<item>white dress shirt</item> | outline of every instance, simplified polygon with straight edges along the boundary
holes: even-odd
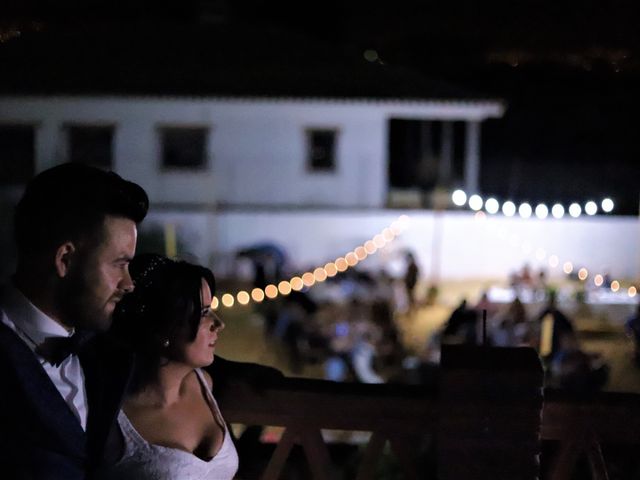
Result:
[[[73,329],[70,333],[65,328],[38,309],[15,287],[7,286],[0,302],[2,322],[13,330],[27,345],[33,352],[58,391],[78,419],[83,429],[86,430],[88,408],[87,403],[84,374],[79,359],[76,355],[70,355],[58,367],[51,364],[35,352],[36,346],[42,343],[48,337],[67,337],[73,335]]]

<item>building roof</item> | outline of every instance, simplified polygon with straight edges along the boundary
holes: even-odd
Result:
[[[0,94],[85,95],[89,94],[252,97],[282,97],[399,100],[479,101],[485,103],[496,99],[460,88],[399,66],[389,65],[378,59],[371,61],[365,59],[362,50],[298,38],[270,30],[256,31],[248,26],[240,28],[236,25],[197,26],[168,24],[142,28],[137,25],[121,25],[115,30],[112,24],[92,25],[82,30],[43,29],[25,33],[0,44],[0,63],[3,67],[0,77]]]

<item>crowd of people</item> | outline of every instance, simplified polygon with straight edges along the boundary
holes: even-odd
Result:
[[[574,320],[557,306],[557,292],[548,284],[545,270],[533,275],[527,264],[510,276],[508,283],[514,298],[508,303],[492,301],[485,290],[473,306],[465,299],[454,309],[442,327],[429,337],[423,351],[411,352],[403,342],[397,321],[401,317],[411,318],[418,304],[416,287],[419,270],[413,253],[407,251],[402,255],[405,273],[394,278],[383,270],[376,272],[351,269],[312,287],[256,306],[258,314],[264,319],[268,341],[280,344],[286,353],[289,370],[295,374],[301,373],[308,365],[321,365],[325,379],[369,383],[398,382],[434,384],[443,343],[478,345],[484,342],[495,347],[530,347],[539,351],[545,367],[547,384],[578,392],[592,392],[604,388],[609,376],[609,367],[600,354],[587,352],[580,344]],[[628,331],[635,335],[638,318],[628,323]],[[276,283],[282,278],[271,278],[269,282]],[[486,324],[481,323],[484,315]]]
[[[404,353],[394,314],[394,296],[402,285],[381,271],[378,275],[356,270],[349,270],[307,290],[295,291],[284,297],[257,306],[258,312],[264,319],[267,341],[279,343],[286,352],[289,368],[294,373],[300,373],[308,364],[321,365],[326,379],[341,381],[349,380],[367,383],[383,383],[400,366]]]
[[[441,345],[446,344],[462,344],[479,345],[484,343],[489,346],[504,347],[530,347],[538,351],[545,367],[547,384],[578,393],[587,393],[600,390],[605,386],[609,375],[609,367],[600,354],[588,352],[581,347],[576,330],[575,321],[558,307],[556,291],[549,289],[544,294],[545,302],[542,308],[532,312],[517,296],[508,305],[499,305],[490,301],[486,292],[482,294],[480,299],[476,305],[469,305],[465,298],[453,311],[441,330],[430,338],[426,350],[425,359],[429,362],[437,362]]]

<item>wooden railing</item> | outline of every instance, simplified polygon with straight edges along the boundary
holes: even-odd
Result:
[[[283,427],[284,431],[260,478],[268,480],[281,478],[287,459],[294,445],[299,445],[305,453],[310,472],[316,480],[332,479],[328,447],[323,440],[321,429],[363,431],[372,432],[355,475],[356,480],[373,479],[377,462],[387,441],[407,479],[427,478],[419,468],[419,459],[415,458],[415,439],[427,433],[439,437],[439,393],[415,386],[343,384],[325,381],[285,378],[279,385],[255,390],[247,384],[230,385],[220,405],[228,422],[234,423]],[[546,390],[539,432],[542,440],[558,441],[559,447],[548,462],[551,466],[544,478],[555,480],[569,480],[581,454],[588,460],[592,480],[608,480],[607,469],[601,446],[605,444],[640,444],[640,395],[604,393],[585,399],[578,399],[554,390]],[[504,418],[505,422],[519,420]],[[476,407],[470,404],[471,412]]]
[[[266,389],[256,393],[250,387],[235,386],[235,391],[225,393],[226,401],[221,404],[227,422],[251,425],[263,425],[283,427],[284,431],[262,477],[267,480],[280,478],[284,466],[294,444],[299,444],[304,451],[314,478],[318,480],[331,479],[329,452],[322,438],[321,429],[356,431],[366,431],[372,433],[356,477],[358,480],[372,478],[376,463],[388,441],[408,480],[421,478],[412,457],[411,439],[422,434],[435,431],[437,418],[435,402],[435,396],[421,388],[407,386],[343,384],[318,380],[286,379],[278,387]]]
[[[546,390],[541,429],[542,440],[551,440],[559,442],[559,449],[552,461],[548,479],[553,480],[562,480],[569,479],[581,454],[587,459],[591,474],[593,480],[605,480],[609,479],[602,445],[640,445],[640,395],[621,393],[601,393],[585,398],[581,398],[555,390]]]

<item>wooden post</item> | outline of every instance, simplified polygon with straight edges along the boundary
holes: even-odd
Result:
[[[442,347],[438,435],[438,479],[443,480],[517,480],[533,480],[539,478],[540,431],[542,406],[543,370],[536,352],[530,348],[496,348],[477,346],[446,345]]]

